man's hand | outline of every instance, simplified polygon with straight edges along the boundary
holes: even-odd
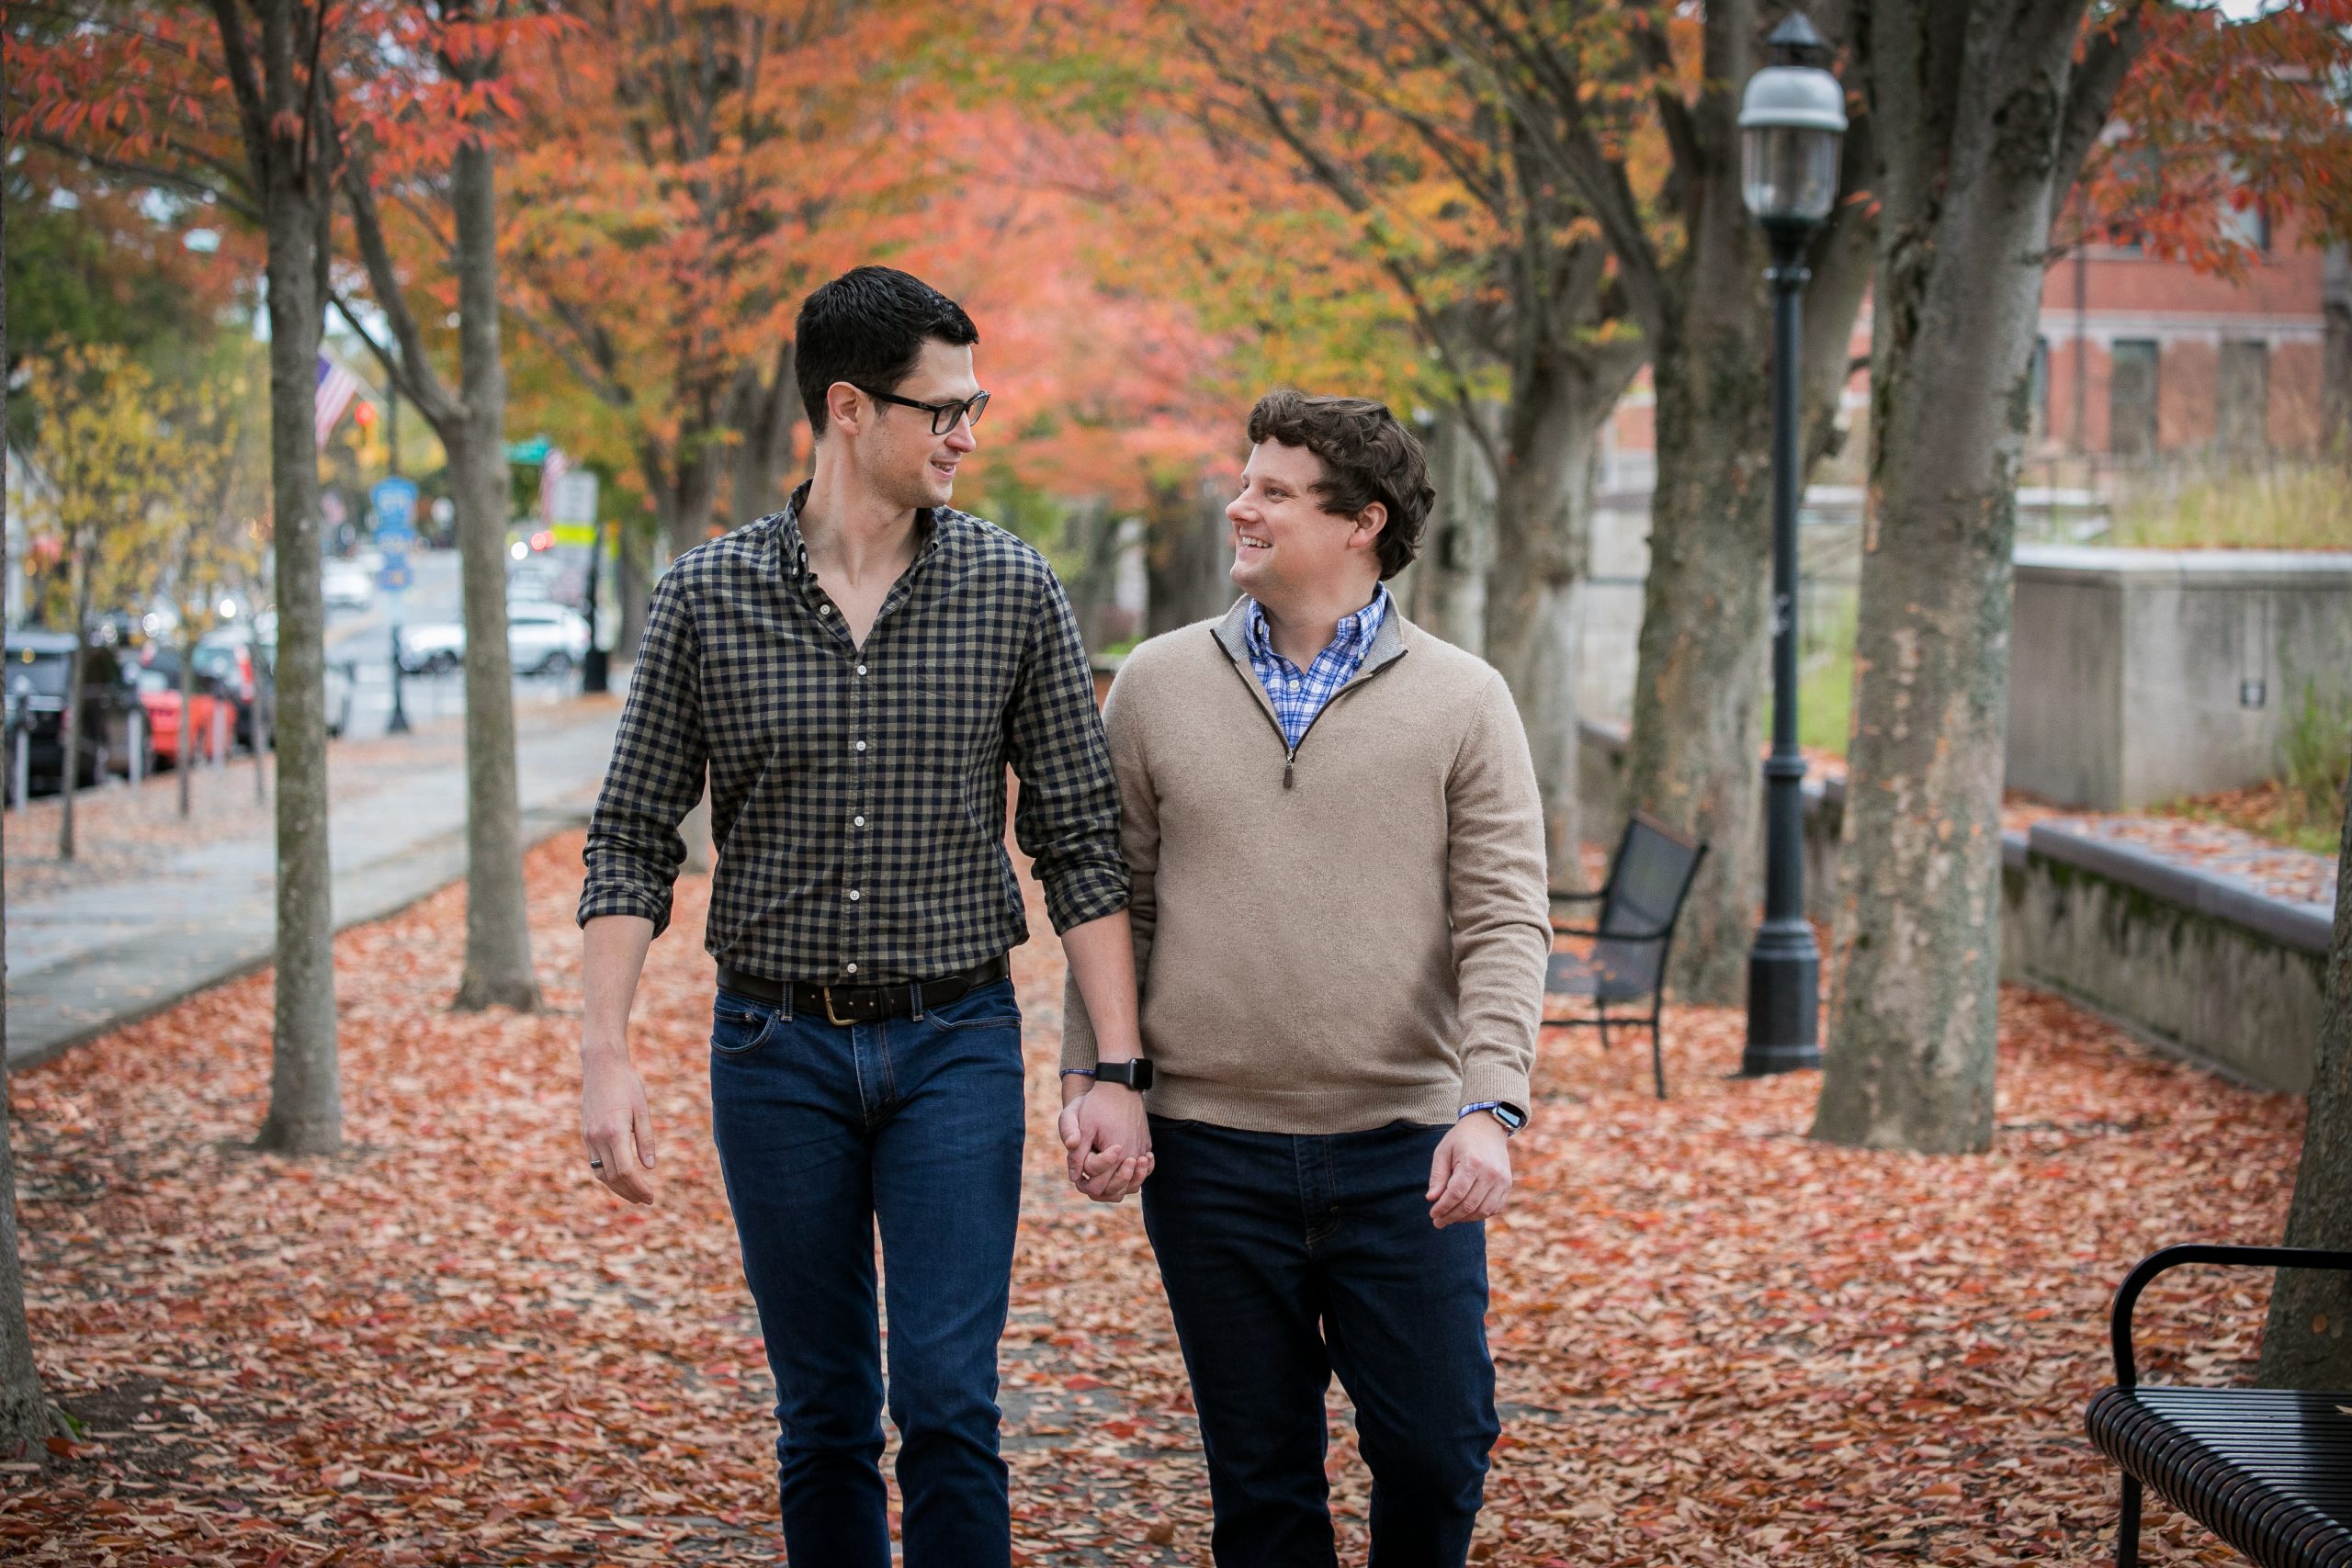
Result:
[[[649,1106],[640,1078],[622,1051],[582,1049],[583,1083],[581,1126],[590,1159],[603,1164],[594,1174],[614,1192],[631,1202],[650,1205],[654,1201],[654,1190],[648,1173],[654,1166],[654,1149]]]
[[[1462,1117],[1435,1150],[1427,1198],[1431,1203],[1431,1219],[1437,1229],[1456,1223],[1484,1220],[1502,1212],[1511,1185],[1507,1131],[1494,1117],[1483,1111]]]
[[[1091,1080],[1073,1076],[1063,1079],[1065,1104],[1057,1126],[1067,1152],[1071,1183],[1095,1201],[1115,1203],[1138,1188],[1154,1168],[1143,1095],[1120,1085],[1093,1085]]]

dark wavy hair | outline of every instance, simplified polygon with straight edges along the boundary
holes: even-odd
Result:
[[[1384,580],[1393,577],[1417,558],[1423,527],[1434,501],[1422,447],[1415,435],[1381,403],[1365,399],[1308,395],[1287,388],[1262,396],[1251,412],[1247,431],[1252,446],[1268,440],[1309,450],[1320,460],[1324,477],[1314,490],[1327,511],[1351,518],[1377,501],[1386,509],[1387,520],[1375,546]]]
[[[876,265],[857,267],[814,290],[800,306],[796,325],[796,380],[813,430],[820,437],[828,424],[826,392],[837,381],[892,393],[916,367],[927,339],[962,347],[977,344],[979,335],[970,318],[954,300],[908,273]]]

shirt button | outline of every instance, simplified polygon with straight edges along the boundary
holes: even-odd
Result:
[[[861,815],[854,816],[853,822],[854,826],[861,828],[865,826],[865,818]]]
[[[853,889],[848,892],[848,897],[851,901],[855,902],[859,900],[861,897],[860,891]]]
[[[854,962],[850,962],[845,966],[847,973],[854,974],[857,972],[857,964]]]
[[[865,676],[867,672],[867,667],[863,664],[856,665],[856,672],[860,677]]]
[[[867,743],[862,739],[855,742],[855,750],[862,753],[867,750]]]
[[[820,606],[820,615],[829,615],[834,614],[834,607],[830,604],[825,604]]]

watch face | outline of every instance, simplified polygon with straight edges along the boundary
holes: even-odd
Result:
[[[1499,1104],[1490,1108],[1492,1114],[1510,1132],[1521,1130],[1526,1123],[1526,1115],[1515,1107],[1505,1104]]]

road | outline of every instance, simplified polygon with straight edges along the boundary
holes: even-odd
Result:
[[[354,711],[346,734],[363,739],[385,734],[392,705],[390,629],[396,615],[407,626],[461,618],[458,558],[455,550],[435,550],[412,555],[413,586],[397,597],[379,592],[367,610],[330,609],[326,638],[330,660],[352,663],[355,674]],[[412,724],[464,712],[462,671],[444,674],[402,676],[402,705]],[[554,704],[579,693],[581,677],[576,671],[560,676],[517,676],[514,683],[517,708]]]

